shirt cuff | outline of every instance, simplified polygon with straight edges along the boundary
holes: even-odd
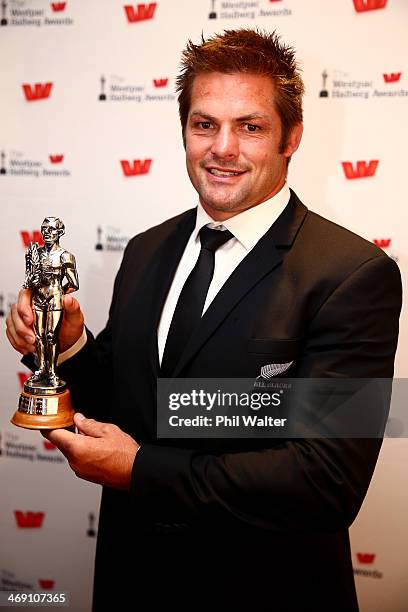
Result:
[[[68,349],[59,355],[58,360],[58,366],[64,362],[75,355],[77,353],[84,347],[87,341],[87,335],[86,330],[84,325],[82,334],[78,340]]]

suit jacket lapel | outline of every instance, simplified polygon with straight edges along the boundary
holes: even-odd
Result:
[[[173,374],[176,377],[221,323],[237,303],[267,274],[281,262],[283,254],[279,247],[288,247],[292,244],[308,210],[291,190],[291,197],[288,205],[272,226],[233,272],[212,302],[203,316],[199,326],[190,339]]]

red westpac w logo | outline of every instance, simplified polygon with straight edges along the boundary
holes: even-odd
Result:
[[[50,162],[53,164],[63,163],[62,162],[65,156],[62,154],[57,154],[51,155],[50,153],[49,158]]]
[[[396,73],[387,73],[383,74],[383,76],[385,83],[389,83],[398,82],[400,79],[402,73],[400,72]]]
[[[152,161],[151,159],[147,159],[143,160],[134,160],[131,162],[127,160],[120,160],[123,172],[126,177],[136,176],[149,173],[149,172]]]
[[[43,445],[45,450],[50,451],[56,450],[57,447],[53,444],[47,440],[43,440]]]
[[[154,3],[144,4],[146,3],[139,4],[135,6],[129,5],[124,5],[124,9],[129,23],[133,23],[151,19],[153,19],[156,10],[157,4],[155,1]]]
[[[64,11],[66,6],[66,2],[52,2],[51,5],[53,12],[60,12]]]
[[[357,558],[359,563],[366,564],[371,564],[374,562],[376,555],[372,553],[357,553]]]
[[[162,78],[160,79],[153,79],[154,86],[157,88],[167,86],[168,80],[168,78]]]
[[[36,242],[43,246],[44,244],[43,238],[41,232],[38,230],[34,230],[31,232],[25,230],[21,230],[20,233],[23,243],[24,247],[28,248],[30,244],[30,242]]]
[[[374,176],[379,162],[379,160],[372,160],[368,162],[364,161],[357,161],[355,165],[352,164],[352,162],[342,162],[344,173],[347,179],[352,179],[365,178]]]
[[[391,238],[384,239],[382,238],[380,239],[374,239],[373,242],[380,248],[385,249],[389,247],[391,243]]]
[[[364,12],[379,9],[385,8],[388,0],[353,0],[354,5],[356,12]]]
[[[39,528],[42,526],[45,515],[45,512],[30,512],[32,511],[24,512],[16,510],[14,512],[16,521],[19,528]]]
[[[27,84],[23,84],[22,86],[26,100],[29,101],[34,101],[49,98],[52,88],[53,84],[51,81],[46,83],[36,83],[33,85]]]
[[[39,579],[38,582],[41,589],[51,589],[54,587],[55,581],[50,579]]]

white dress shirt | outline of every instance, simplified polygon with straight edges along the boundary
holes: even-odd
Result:
[[[161,363],[165,345],[171,322],[181,290],[190,273],[196,264],[201,248],[199,234],[201,228],[207,225],[211,228],[226,229],[232,233],[233,237],[216,250],[214,273],[208,291],[203,309],[204,313],[228,278],[243,259],[270,228],[283,211],[290,200],[290,191],[286,182],[281,190],[271,198],[260,204],[246,210],[222,222],[215,221],[210,217],[199,203],[197,209],[196,223],[179,263],[162,311],[158,327],[158,341],[159,359]],[[86,333],[84,328],[82,336],[72,347],[60,355],[57,363],[61,363],[79,351],[86,342]]]
[[[202,314],[204,313],[231,274],[243,259],[269,229],[283,211],[290,199],[289,187],[285,183],[281,190],[271,198],[260,204],[246,210],[222,222],[216,222],[210,217],[199,203],[198,207],[195,227],[188,241],[181,258],[163,308],[158,328],[158,341],[159,359],[161,363],[165,345],[171,322],[181,290],[190,273],[196,264],[201,248],[199,234],[201,228],[207,225],[211,228],[228,229],[234,236],[215,251],[215,262],[214,273],[207,294]]]

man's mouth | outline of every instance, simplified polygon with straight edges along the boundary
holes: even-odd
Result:
[[[244,173],[245,171],[236,170],[222,169],[211,167],[205,169],[211,174],[215,176],[222,177],[227,177],[238,176]]]

